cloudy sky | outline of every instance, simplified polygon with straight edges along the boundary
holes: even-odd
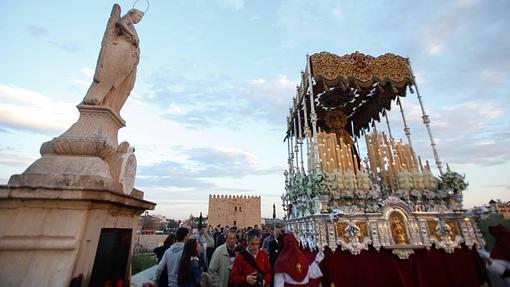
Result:
[[[121,113],[128,126],[120,131],[119,139],[128,141],[137,148],[138,172],[135,186],[145,192],[146,200],[157,202],[156,213],[178,218],[207,211],[208,194],[262,195],[262,216],[271,217],[271,207],[283,192],[287,145],[283,143],[286,115],[307,55],[325,50],[340,55],[358,51],[375,56],[389,52],[410,58],[427,111],[431,115],[432,128],[442,160],[467,177],[470,185],[465,195],[465,205],[469,207],[487,202],[492,199],[510,200],[510,17],[510,2],[505,0],[413,1],[370,1],[370,5],[357,1],[311,1],[185,0],[175,1],[151,0],[150,9],[137,28],[141,43],[141,55],[136,86]],[[6,183],[11,174],[19,174],[38,157],[41,143],[59,135],[77,119],[78,113],[75,107],[82,99],[92,79],[102,36],[114,1],[68,1],[2,0],[0,4],[3,14],[0,20],[0,64],[0,184]],[[403,103],[411,129],[414,146],[422,158],[433,160],[415,95],[410,95]],[[397,112],[390,114],[396,136],[402,136],[400,119]],[[134,1],[118,1],[125,13]],[[140,0],[140,8],[144,9],[146,4]]]

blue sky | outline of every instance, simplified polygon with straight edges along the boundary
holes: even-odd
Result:
[[[431,115],[432,128],[442,160],[461,173],[465,173],[470,185],[464,197],[467,208],[493,199],[510,200],[510,96],[510,38],[509,1],[460,0],[456,1],[370,1],[370,5],[356,1],[245,1],[241,0],[207,1],[173,1],[151,0],[149,11],[137,28],[141,43],[141,56],[136,85],[121,114],[128,124],[119,132],[119,139],[128,141],[137,148],[138,173],[135,185],[145,192],[145,198],[158,203],[155,213],[181,218],[207,210],[208,194],[241,194],[262,196],[262,216],[271,216],[271,206],[283,192],[286,146],[283,142],[286,115],[307,54],[326,51],[341,55],[357,51],[375,56],[389,52],[410,58],[427,111]],[[10,175],[20,173],[37,158],[41,143],[59,135],[78,118],[75,107],[82,99],[91,81],[105,26],[114,1],[4,1],[0,5],[3,15],[0,21],[2,40],[0,51],[0,183],[6,183]],[[433,160],[415,95],[411,95],[403,101],[415,148],[422,158]],[[395,135],[403,137],[400,118],[396,112],[390,115]],[[124,13],[132,6],[133,1],[119,1]]]

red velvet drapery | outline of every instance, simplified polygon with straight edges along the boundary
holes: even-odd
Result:
[[[361,287],[370,286],[412,287],[416,286],[425,287],[460,286],[464,287],[475,286],[479,287],[485,284],[490,284],[484,265],[475,248],[471,250],[464,246],[452,254],[448,254],[442,250],[438,250],[433,247],[429,250],[423,249],[415,250],[415,254],[404,260],[400,259],[389,250],[381,249],[379,252],[372,248],[356,256],[347,251],[342,251],[339,247],[334,253],[329,249],[325,249],[325,258],[320,265],[323,273],[322,284],[328,287],[334,282],[335,287],[350,286],[357,286]],[[307,250],[303,250],[311,260],[316,254]]]

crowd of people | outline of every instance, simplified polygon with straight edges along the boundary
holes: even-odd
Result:
[[[310,264],[306,258],[299,250],[297,242],[291,233],[284,234],[279,228],[260,228],[256,225],[252,227],[244,228],[227,227],[201,227],[193,233],[188,227],[179,227],[175,234],[169,234],[163,245],[154,250],[158,260],[158,267],[153,279],[158,286],[168,286],[172,287],[181,286],[189,287],[204,286],[218,286],[222,287],[237,286],[254,286],[259,287],[272,286],[283,286],[284,282],[289,280],[296,283],[303,282],[307,283],[309,278],[318,278],[322,275],[315,261],[313,265],[317,268],[309,268]],[[283,258],[282,263],[278,261],[279,256]],[[291,268],[285,268],[291,263]],[[293,270],[298,270],[298,274]]]
[[[189,227],[179,227],[175,233],[168,236],[163,245],[154,250],[159,262],[154,278],[155,286],[186,287],[217,287],[249,286],[264,287],[301,286],[318,286],[322,274],[318,264],[325,256],[320,250],[312,260],[304,255],[296,239],[292,233],[284,232],[277,228],[261,229],[257,226],[240,229],[236,228],[222,227],[213,228],[209,226],[200,228],[193,233]],[[503,281],[504,286],[510,286],[510,231],[501,225],[489,226],[489,231],[496,240],[493,249],[489,252],[479,248],[479,253],[485,260],[489,271],[499,276]]]

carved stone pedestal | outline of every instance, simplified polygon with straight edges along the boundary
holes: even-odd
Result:
[[[125,126],[125,122],[109,108],[99,106],[79,105],[80,119],[61,135],[48,142],[43,143],[40,150],[42,157],[29,166],[23,174],[12,176],[9,181],[9,186],[42,186],[50,188],[59,187],[101,188],[119,192],[123,189],[120,185],[121,159],[129,150],[129,143],[124,143],[119,146],[117,138],[118,130]]]
[[[136,190],[132,193],[140,198],[104,190],[78,189],[59,189],[0,186],[0,267],[1,286],[68,286],[73,279],[80,286],[89,286],[90,279],[95,262],[101,232],[110,229],[122,230],[131,236],[129,254],[123,254],[127,258],[131,258],[132,247],[136,240],[136,231],[139,215],[145,210],[154,208],[155,204],[141,199],[142,193]],[[125,282],[129,275],[130,259],[124,268],[125,272],[121,277]]]

